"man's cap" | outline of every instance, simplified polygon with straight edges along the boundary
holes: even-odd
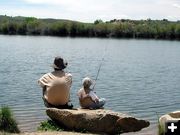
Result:
[[[67,61],[62,58],[63,57],[58,56],[56,58],[55,56],[54,62],[52,66],[53,68],[62,70],[62,69],[66,68],[68,64]]]

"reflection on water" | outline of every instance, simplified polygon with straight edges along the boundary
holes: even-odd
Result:
[[[76,93],[81,86],[81,81],[83,77],[88,76],[95,78],[104,53],[105,53],[104,59],[97,83],[96,88],[97,94],[107,99],[107,103],[105,107],[112,110],[126,113],[140,118],[149,120],[152,123],[150,127],[143,132],[153,133],[157,130],[152,131],[152,128],[156,127],[157,119],[157,114],[161,115],[168,112],[176,110],[180,108],[180,96],[179,92],[180,86],[180,45],[178,41],[139,40],[113,39],[81,38],[69,38],[47,37],[19,36],[0,36],[0,105],[9,105],[13,110],[21,128],[24,131],[35,131],[39,123],[40,122],[47,118],[45,112],[45,108],[41,99],[42,92],[40,87],[37,85],[37,81],[44,73],[53,71],[50,66],[52,63],[55,56],[60,55],[68,59],[69,65],[67,70],[73,74],[73,85],[71,91],[72,102],[78,107],[78,101]],[[106,45],[108,50],[105,52]]]

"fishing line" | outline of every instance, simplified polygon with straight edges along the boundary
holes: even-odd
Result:
[[[106,44],[103,57],[102,58],[102,59],[97,72],[94,85],[93,85],[92,89],[93,91],[96,85],[96,82],[98,78],[102,65],[104,61],[104,58],[106,54],[107,50],[107,44]]]

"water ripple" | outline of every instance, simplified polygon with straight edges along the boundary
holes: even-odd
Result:
[[[71,91],[71,98],[75,107],[79,107],[77,92],[82,86],[81,81],[85,76],[89,76],[95,78],[104,53],[103,48],[108,44],[108,48],[104,58],[103,64],[96,85],[95,90],[99,96],[107,99],[106,109],[111,109],[115,111],[127,113],[134,116],[151,121],[151,125],[148,129],[142,130],[152,134],[152,129],[156,128],[157,120],[157,114],[160,115],[179,109],[180,97],[179,93],[180,85],[180,47],[178,41],[162,41],[152,40],[131,40],[103,39],[105,40],[94,38],[91,39],[87,38],[74,38],[76,39],[66,38],[38,37],[4,36],[0,35],[0,64],[0,87],[0,105],[9,105],[12,109],[22,131],[35,131],[40,122],[47,119],[43,102],[41,98],[42,94],[42,89],[38,86],[37,81],[44,73],[52,71],[51,65],[55,55],[62,55],[68,60],[69,64],[66,70],[71,72],[73,76],[73,83]]]

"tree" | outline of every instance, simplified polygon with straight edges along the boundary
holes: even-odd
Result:
[[[94,22],[95,25],[101,23],[102,23],[104,22],[100,19],[96,20]]]

